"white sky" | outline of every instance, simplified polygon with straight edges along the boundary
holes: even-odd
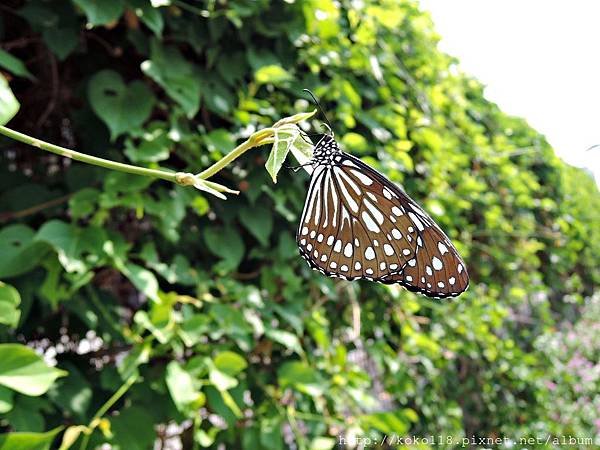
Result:
[[[571,164],[590,169],[595,175],[596,181],[600,186],[600,147],[586,151],[590,147],[600,142],[600,1],[594,0],[420,0],[421,7],[432,15],[436,30],[442,37],[439,49],[459,59],[462,70],[478,79],[486,86],[486,98],[495,102],[507,113],[525,118],[533,128],[544,134],[560,157]]]

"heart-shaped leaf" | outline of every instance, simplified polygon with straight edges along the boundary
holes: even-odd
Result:
[[[150,89],[142,82],[138,80],[126,85],[119,74],[110,70],[103,70],[95,75],[89,82],[88,95],[93,110],[106,124],[110,128],[111,137],[113,141],[121,134],[127,131],[138,130],[151,114],[155,99]]]
[[[191,118],[197,113],[200,103],[200,82],[197,69],[194,65],[184,58],[176,47],[162,46],[158,41],[154,40],[151,44],[151,59],[143,62],[141,66],[142,71],[162,87],[173,100],[180,104],[187,116]]]
[[[38,396],[44,394],[52,385],[57,378],[68,375],[66,371],[47,366],[43,359],[32,349],[26,346],[19,344],[0,344],[0,384],[12,389],[20,393],[31,396]]]

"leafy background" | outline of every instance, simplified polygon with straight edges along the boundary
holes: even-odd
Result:
[[[393,286],[335,281],[311,272],[298,255],[293,236],[308,184],[305,173],[281,172],[276,186],[264,169],[268,148],[252,150],[217,176],[217,180],[242,191],[224,202],[195,190],[71,162],[3,139],[0,184],[0,403],[0,449],[94,448],[103,444],[122,450],[161,448],[328,449],[339,444],[340,438],[441,435],[445,439],[548,436],[600,437],[600,290],[600,194],[590,175],[560,161],[542,135],[484,98],[482,85],[458,69],[457,60],[440,52],[431,19],[412,1],[121,0],[7,0],[0,7],[0,119],[16,130],[90,154],[145,166],[196,172],[223,156],[249,134],[288,115],[311,109],[300,89],[311,88],[323,102],[343,147],[382,171],[424,205],[465,255],[472,280],[471,289],[456,301],[429,300]],[[452,448],[451,440],[418,448]]]

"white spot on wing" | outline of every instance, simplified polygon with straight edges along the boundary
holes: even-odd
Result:
[[[410,217],[413,222],[417,227],[420,231],[424,230],[424,227],[421,221],[414,213],[410,212],[408,212],[409,217]]]
[[[447,251],[448,253],[448,249],[447,247],[443,242],[439,241],[438,244],[438,250],[440,251],[441,255],[444,255]]]
[[[375,259],[375,254],[373,249],[370,245],[365,251],[365,257],[367,260],[371,260]]]
[[[352,169],[351,171],[353,175],[357,177],[364,185],[368,186],[372,184],[373,183],[372,179],[371,179],[358,170],[356,170]]]
[[[340,252],[342,247],[342,243],[341,240],[337,240],[333,249],[334,251],[338,253]]]
[[[366,211],[363,211],[361,215],[363,220],[369,231],[377,232],[377,233],[381,231],[379,227],[373,220]]]
[[[442,270],[443,266],[443,264],[441,260],[435,256],[432,258],[432,262],[433,268],[437,271]]]
[[[394,254],[394,250],[392,246],[386,243],[385,245],[384,243],[384,251],[387,256],[390,256]]]
[[[347,257],[351,257],[353,252],[352,244],[348,242],[344,248],[344,255]]]
[[[382,225],[384,221],[384,217],[383,215],[372,203],[365,199],[364,203],[367,208],[371,213],[375,219],[379,224],[380,225]]]

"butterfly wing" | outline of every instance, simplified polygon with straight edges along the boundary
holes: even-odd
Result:
[[[352,155],[345,155],[371,177],[378,180],[392,195],[397,201],[411,223],[408,230],[416,230],[418,235],[415,260],[411,260],[400,274],[391,274],[381,281],[388,283],[399,283],[412,291],[419,292],[431,297],[442,298],[456,296],[468,289],[469,279],[465,264],[458,252],[447,236],[429,215],[413,200],[397,186],[380,173]]]
[[[352,161],[341,154],[339,163],[331,166],[320,165],[314,170],[297,235],[297,240],[300,251],[311,267],[329,276],[335,276],[350,280],[358,278],[381,281],[393,274],[400,274],[402,270],[409,262],[414,261],[418,235],[416,229],[408,230],[410,224],[401,208],[395,206],[391,193],[382,189],[373,178],[364,175]]]
[[[415,202],[384,176],[353,156],[340,151],[333,164],[319,164],[313,172],[307,197],[297,235],[297,240],[300,252],[312,268],[327,275],[351,280],[361,278],[388,283],[399,283],[410,289],[430,296],[441,297],[454,296],[465,290],[468,284],[468,277],[465,266],[453,245],[435,223]]]

